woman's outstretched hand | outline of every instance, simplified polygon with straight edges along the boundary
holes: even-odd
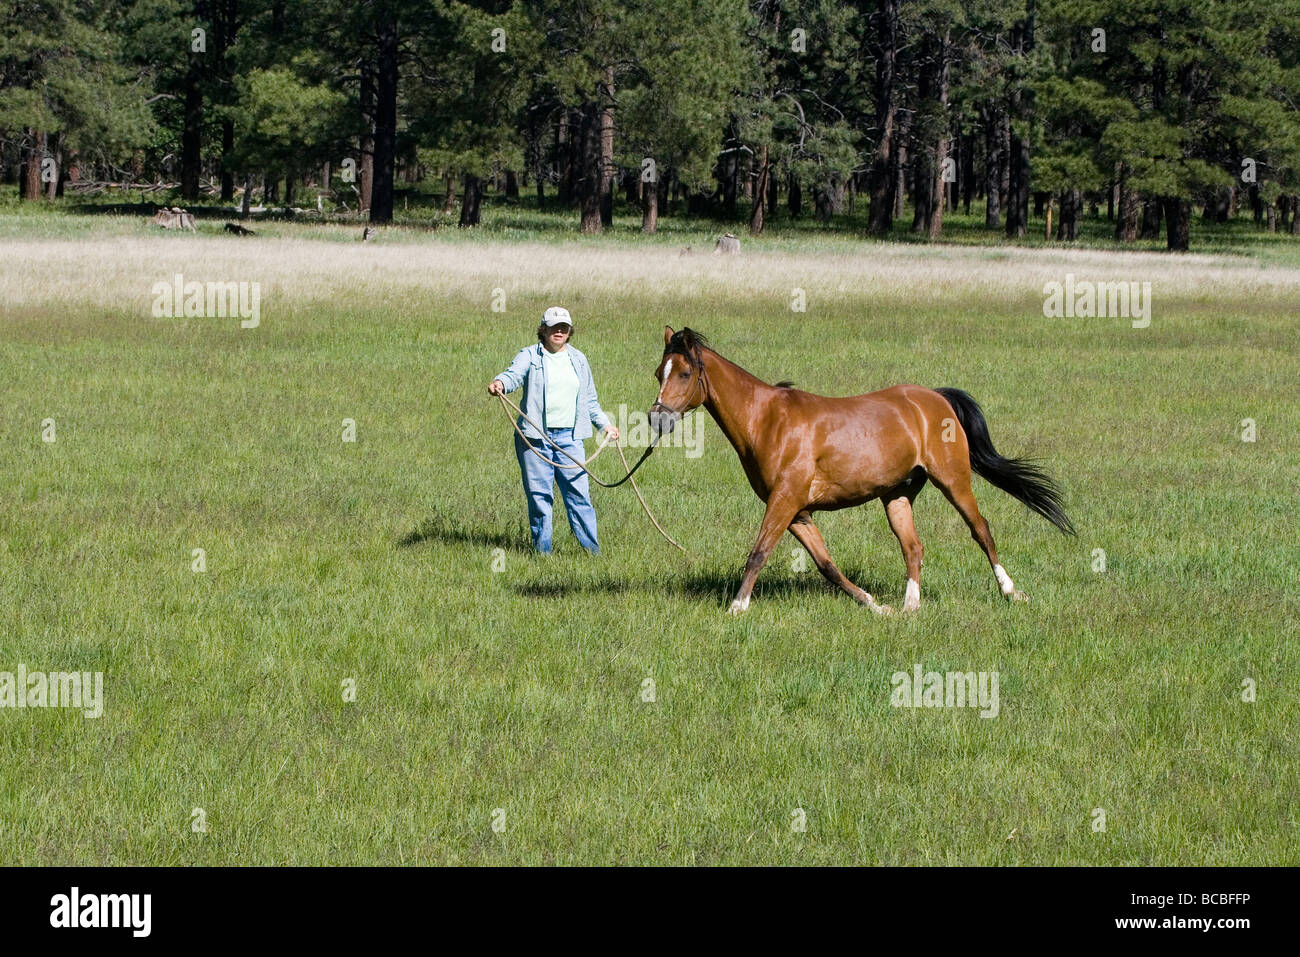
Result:
[[[605,430],[606,434],[610,437],[611,441],[618,442],[620,435],[618,428],[612,424],[607,426]]]
[[[489,386],[488,389],[489,394],[494,395],[502,395],[504,392],[503,384],[498,380],[494,379]]]

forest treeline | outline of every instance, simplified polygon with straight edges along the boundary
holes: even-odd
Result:
[[[485,183],[510,196],[534,190],[540,206],[573,210],[576,227],[595,233],[610,225],[616,194],[641,207],[644,230],[655,231],[660,215],[707,213],[760,232],[777,206],[827,222],[847,208],[865,206],[869,233],[885,235],[905,216],[914,231],[940,238],[946,211],[982,209],[987,229],[1024,236],[1032,207],[1057,239],[1072,240],[1084,211],[1107,210],[1117,243],[1165,235],[1169,249],[1186,249],[1192,216],[1220,222],[1249,214],[1262,230],[1300,230],[1300,0],[883,0],[848,5],[830,0],[498,0],[0,0],[0,175],[25,201],[124,184],[174,182],[181,199],[292,205],[306,188],[322,189],[376,223],[391,222],[400,183],[430,183],[463,226],[478,223]]]

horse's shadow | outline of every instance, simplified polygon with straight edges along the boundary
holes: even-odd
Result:
[[[413,529],[397,539],[397,546],[403,548],[415,546],[430,541],[451,544],[463,544],[491,548],[501,548],[509,551],[526,553],[531,551],[531,545],[526,535],[519,533],[509,533],[494,529],[456,524],[438,514],[423,520]]]
[[[836,587],[827,581],[814,569],[804,573],[794,575],[778,572],[773,575],[759,574],[752,593],[754,601],[814,594],[846,596]],[[740,584],[743,574],[743,567],[733,572],[718,570],[692,572],[680,579],[677,586],[686,594],[699,599],[712,598],[723,604],[729,604]],[[882,592],[889,593],[888,582],[867,575],[860,570],[844,570],[846,576],[877,598]]]
[[[641,581],[618,574],[615,566],[609,566],[609,575],[590,580],[513,580],[510,586],[517,594],[531,598],[554,599],[583,593],[610,594],[634,591],[666,591],[699,600],[711,600],[723,608],[731,602],[743,576],[743,565],[731,570],[720,568],[698,568],[686,570],[666,583],[657,574],[652,581]],[[397,540],[397,547],[407,548],[430,542],[502,549],[519,554],[533,555],[531,543],[525,531],[507,532],[494,528],[454,522],[442,515],[432,515]],[[753,594],[754,601],[812,595],[845,596],[814,569],[793,574],[782,569],[768,569],[758,577]],[[881,601],[889,601],[900,587],[860,568],[843,568],[847,577]],[[607,557],[598,561],[612,561]]]
[[[536,598],[562,598],[581,593],[622,593],[632,591],[664,591],[699,600],[711,600],[722,608],[730,604],[743,576],[743,570],[739,569],[733,573],[720,570],[704,570],[690,571],[665,583],[656,576],[654,583],[611,577],[591,581],[573,580],[520,581],[512,584],[513,591],[521,595]],[[801,575],[766,578],[760,574],[752,595],[755,601],[808,595],[845,596],[816,572]],[[847,575],[879,600],[882,593],[892,597],[888,582],[846,570]]]

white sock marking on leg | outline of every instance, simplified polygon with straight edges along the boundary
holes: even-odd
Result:
[[[999,564],[994,566],[994,572],[1001,591],[1003,595],[1010,595],[1014,590],[1014,585],[1012,580],[1003,567]]]

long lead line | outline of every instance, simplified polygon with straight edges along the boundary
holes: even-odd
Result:
[[[654,444],[648,447],[635,467],[629,468],[621,443],[615,446],[626,473],[624,478],[614,483],[605,483],[593,474],[587,467],[602,452],[609,442],[608,432],[604,434],[596,450],[585,462],[579,460],[548,437],[544,430],[516,405],[501,394],[497,394],[502,409],[515,431],[524,441],[530,451],[552,466],[565,469],[579,468],[586,472],[592,480],[603,487],[614,488],[626,482],[630,483],[645,513],[656,529],[669,543],[683,552],[688,552],[665,531],[650,510],[633,477],[633,473],[645,462],[651,452],[656,448],[661,435],[657,435]],[[571,461],[574,465],[563,465],[548,458],[537,449],[519,427],[516,420],[510,413],[511,409],[537,430],[545,442]]]

